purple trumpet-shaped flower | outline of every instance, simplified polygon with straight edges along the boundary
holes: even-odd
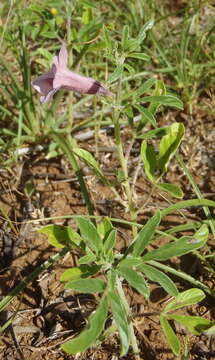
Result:
[[[48,102],[59,89],[64,89],[68,90],[75,91],[86,94],[98,94],[108,96],[112,94],[110,91],[103,87],[101,83],[91,78],[83,76],[74,72],[70,71],[67,67],[68,60],[68,56],[67,51],[65,45],[62,45],[60,50],[59,55],[54,57],[52,66],[51,71],[40,76],[32,82],[32,86],[42,95],[40,98],[41,102],[44,103]]]

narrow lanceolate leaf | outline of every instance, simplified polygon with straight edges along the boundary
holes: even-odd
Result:
[[[134,104],[134,107],[138,109],[140,112],[142,116],[141,122],[142,120],[143,124],[149,123],[151,124],[155,127],[157,126],[155,117],[154,116],[151,112],[142,106],[138,104]]]
[[[113,229],[108,235],[106,239],[105,240],[103,247],[103,250],[104,254],[108,255],[113,248],[116,242],[116,230]]]
[[[113,292],[110,292],[109,295],[111,305],[111,309],[113,314],[113,317],[115,321],[118,328],[120,338],[121,342],[121,356],[127,355],[126,354],[129,348],[130,342],[130,332],[129,325],[127,317],[127,313],[125,308],[121,301],[120,296]]]
[[[134,99],[138,98],[140,96],[144,93],[145,93],[156,83],[156,79],[152,78],[147,80],[143,83],[143,85],[138,88],[138,89],[134,91],[132,95]]]
[[[138,139],[145,139],[145,140],[154,138],[158,138],[162,137],[168,133],[169,131],[169,127],[164,127],[160,128],[157,128],[153,130],[149,131],[148,131],[145,133],[137,136]]]
[[[185,129],[183,124],[181,123],[174,123],[170,126],[169,131],[169,133],[162,138],[160,142],[159,150],[158,163],[161,173],[163,173],[167,168],[168,164],[170,160],[174,155],[178,148],[184,135]]]
[[[139,273],[130,268],[126,267],[120,267],[119,270],[118,270],[120,274],[129,284],[131,286],[137,291],[143,295],[148,299],[150,294],[150,292],[147,284],[143,276]]]
[[[104,291],[106,287],[106,283],[103,280],[99,279],[80,279],[76,280],[73,280],[66,283],[65,288],[66,289],[71,289],[79,292],[86,293],[94,293],[98,292],[99,293]]]
[[[109,233],[113,228],[113,226],[110,220],[108,219],[110,218],[103,218],[101,222],[97,224],[97,230],[99,234],[102,238],[106,237],[106,234],[110,234]]]
[[[184,194],[180,187],[177,186],[173,184],[163,183],[159,183],[161,184],[156,184],[156,187],[167,193],[168,193],[172,196],[178,199],[182,199],[184,195]]]
[[[164,310],[165,313],[170,311],[174,311],[181,308],[186,306],[190,306],[195,304],[201,301],[205,298],[205,295],[203,291],[199,289],[195,288],[194,288],[184,291],[177,295],[177,297],[167,304]]]
[[[162,272],[151,266],[146,264],[141,264],[143,265],[138,266],[138,270],[142,271],[146,276],[148,278],[152,281],[158,283],[166,292],[172,296],[177,296],[178,294],[178,290],[176,286],[172,280],[165,274]]]
[[[95,312],[90,315],[86,328],[82,331],[80,335],[73,339],[61,345],[61,348],[65,351],[70,354],[77,354],[77,353],[86,351],[87,349],[93,345],[103,330],[104,326],[107,316],[108,306],[108,302],[107,297],[104,297],[97,308]]]
[[[172,242],[170,242],[160,247],[159,249],[153,250],[144,255],[143,258],[144,261],[153,260],[165,261],[174,256],[181,256],[199,248],[200,248],[205,244],[206,240],[203,240],[199,241],[194,238],[194,239],[191,237],[186,236],[182,237],[176,241]]]
[[[79,228],[83,239],[91,249],[95,251],[96,255],[102,248],[102,241],[98,233],[96,228],[93,223],[89,220],[82,216],[78,216],[75,220]]]
[[[96,174],[98,176],[105,182],[106,182],[106,179],[104,175],[97,162],[91,153],[83,149],[78,148],[74,148],[73,151],[76,155],[84,161]]]
[[[139,59],[144,61],[148,61],[150,60],[150,56],[144,53],[134,52],[132,53],[130,53],[126,56],[129,57]]]
[[[214,324],[210,321],[208,319],[197,316],[186,316],[173,314],[169,314],[171,315],[168,315],[168,318],[176,321],[186,328],[194,335],[199,335],[206,331]]]
[[[141,257],[134,257],[129,254],[130,255],[128,255],[123,259],[119,262],[118,266],[119,268],[122,267],[131,267],[131,268],[135,266],[135,267],[140,265],[142,264],[142,260]]]
[[[161,215],[159,209],[152,218],[148,220],[148,221],[145,225],[140,231],[131,246],[131,252],[128,248],[128,251],[133,253],[131,254],[135,257],[136,257],[140,256],[152,239],[154,235],[155,231],[159,224],[161,219]]]
[[[122,34],[121,43],[122,49],[125,49],[126,47],[127,42],[129,38],[129,27],[130,26],[126,25],[123,27]]]
[[[180,354],[180,343],[177,337],[168,321],[165,317],[161,315],[160,318],[160,323],[162,327],[163,331],[170,346],[174,354],[177,356]]]
[[[181,100],[175,96],[171,95],[162,95],[158,96],[154,95],[156,96],[148,96],[141,98],[141,102],[144,103],[150,102],[151,103],[157,103],[161,105],[169,106],[170,107],[174,107],[183,110],[183,104]]]
[[[110,84],[116,81],[122,76],[123,72],[123,65],[118,65],[116,69],[114,71],[110,76],[108,80],[109,85]]]
[[[86,248],[86,255],[83,256],[78,259],[78,264],[80,265],[87,264],[91,263],[96,260],[96,256],[95,255],[89,248]]]
[[[152,183],[154,183],[156,179],[156,175],[155,173],[157,166],[157,159],[155,150],[152,144],[149,144],[147,141],[143,141],[141,147],[141,158],[143,162],[145,172],[147,176]]]

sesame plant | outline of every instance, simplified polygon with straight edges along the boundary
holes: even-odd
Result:
[[[52,17],[48,20],[44,31],[46,35],[50,26],[58,39],[58,49],[41,51],[46,69],[32,79],[28,74],[23,93],[17,86],[11,74],[12,84],[3,89],[13,99],[19,93],[20,112],[15,114],[19,127],[19,146],[30,133],[32,142],[37,142],[39,138],[50,142],[48,153],[61,154],[66,158],[76,176],[88,215],[67,215],[75,220],[75,227],[50,224],[40,228],[39,232],[46,235],[49,243],[60,251],[36,269],[7,296],[0,303],[0,311],[6,308],[17,295],[42,272],[66,254],[71,254],[75,260],[75,266],[64,271],[59,278],[67,291],[96,294],[99,304],[89,317],[86,325],[80,334],[62,344],[61,349],[73,355],[83,352],[92,347],[98,347],[109,336],[117,333],[120,344],[120,356],[124,356],[129,352],[139,359],[140,345],[135,329],[135,315],[126,294],[128,287],[142,295],[146,302],[150,300],[152,284],[157,283],[166,293],[169,300],[163,307],[162,311],[151,314],[160,322],[160,326],[173,353],[177,356],[183,354],[183,344],[177,335],[174,324],[178,323],[194,335],[204,334],[210,337],[214,332],[214,324],[204,317],[181,315],[180,309],[199,303],[207,296],[215,298],[215,292],[201,281],[172,266],[171,259],[191,253],[199,259],[206,268],[210,267],[206,257],[202,255],[201,248],[207,249],[207,243],[210,232],[214,235],[215,231],[209,207],[215,207],[215,201],[205,200],[178,152],[186,130],[182,122],[173,122],[162,127],[158,124],[158,114],[170,107],[183,110],[183,103],[165,84],[160,78],[152,76],[146,79],[136,79],[136,71],[135,64],[142,66],[151,60],[145,44],[146,36],[153,30],[154,20],[146,21],[140,29],[137,25],[135,35],[128,25],[123,26],[121,33],[116,34],[107,26],[99,26],[102,40],[101,49],[108,75],[107,81],[100,81],[94,76],[86,76],[75,70],[72,48],[72,40],[78,46],[75,41],[86,36],[87,30],[80,35],[69,25],[64,39],[58,30],[53,8]],[[76,131],[86,127],[94,128],[97,117],[101,117],[97,131],[108,124],[114,130],[114,140],[118,166],[111,177],[105,174],[98,158],[81,146],[75,137]],[[97,216],[90,192],[81,169],[83,165],[87,166],[97,179],[110,189],[126,213],[126,219]],[[74,122],[75,105],[73,92],[95,96],[99,105],[99,114],[78,126]],[[197,197],[190,200],[183,200],[184,194],[182,188],[166,180],[173,158],[183,170]],[[207,220],[191,222],[183,212],[184,224],[167,228],[163,221],[167,215],[197,206],[203,207]],[[140,216],[154,192],[169,200],[170,205],[162,210],[158,208],[142,225]],[[135,191],[135,182],[142,168],[150,188],[148,198],[142,204]],[[134,141],[140,143],[137,166],[134,175],[130,172],[129,162]],[[130,230],[125,248],[117,247],[120,237],[117,223],[127,225]],[[91,18],[91,5],[84,17],[86,27],[94,36],[99,27]],[[56,111],[63,96],[63,90],[67,90],[68,109],[57,119]],[[128,146],[123,142],[123,128],[129,129],[130,138]],[[78,63],[89,49],[86,43],[78,53]],[[190,287],[182,292],[180,281],[185,282]],[[1,333],[11,324],[11,319],[0,328]],[[36,93],[33,97],[31,85],[40,95],[40,101]],[[21,31],[21,42],[25,44],[25,37]],[[0,64],[10,74],[9,68],[1,62]],[[46,117],[47,123],[45,131],[42,124]],[[29,118],[26,106],[31,109]],[[35,103],[40,112],[34,111]],[[35,28],[34,38],[39,36]],[[159,246],[160,238],[165,243]],[[109,108],[107,119],[104,117]],[[79,98],[78,105],[83,103]],[[41,12],[37,8],[36,15]],[[63,125],[68,116],[68,122]]]

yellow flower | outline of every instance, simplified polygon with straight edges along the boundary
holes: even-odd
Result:
[[[53,16],[56,16],[58,14],[58,10],[56,8],[52,8],[51,7],[50,12]]]

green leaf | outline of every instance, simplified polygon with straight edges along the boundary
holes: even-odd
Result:
[[[163,137],[160,142],[159,151],[158,161],[158,165],[162,173],[167,169],[168,163],[173,156],[177,150],[183,137],[185,129],[184,130],[184,125],[181,123],[174,123],[170,126],[169,130],[170,130],[168,134]]]
[[[210,337],[215,334],[215,325],[212,325],[211,327],[204,331],[204,334],[208,336],[209,337]]]
[[[96,260],[96,257],[92,251],[88,248],[86,250],[86,255],[85,255],[78,259],[78,264],[82,265],[83,264],[88,264]]]
[[[143,162],[144,166],[144,169],[147,176],[153,184],[156,178],[155,173],[157,165],[157,162],[155,150],[152,144],[150,144],[145,141],[143,141],[141,147],[141,158]]]
[[[106,48],[110,51],[112,51],[112,43],[110,33],[106,26],[103,26],[104,40],[105,38]]]
[[[161,219],[161,215],[159,210],[158,209],[154,216],[150,218],[140,231],[128,250],[128,252],[132,252],[132,256],[136,257],[140,256],[152,239],[154,235],[155,231],[159,224]]]
[[[148,299],[150,294],[148,286],[144,278],[141,274],[134,270],[128,267],[120,267],[118,270],[121,276],[123,276],[128,283],[136,290],[140,293],[144,295],[146,299]]]
[[[126,257],[119,262],[118,266],[119,268],[122,267],[129,267],[138,266],[142,264],[142,259],[139,257],[135,257],[128,255]]]
[[[134,91],[132,95],[135,100],[136,98],[141,96],[142,94],[146,92],[156,83],[156,79],[152,78],[151,78],[147,80],[146,80],[140,88],[139,88],[135,91]]]
[[[157,126],[155,117],[154,116],[151,112],[142,106],[138,104],[134,104],[134,107],[138,109],[141,112],[142,116],[141,122],[145,125],[145,124],[149,122],[151,124],[155,127]],[[139,127],[138,130],[140,130]]]
[[[130,26],[126,25],[124,27],[123,25],[122,36],[121,40],[121,44],[123,51],[126,48],[127,42],[129,38],[129,27]]]
[[[99,234],[102,238],[105,238],[106,234],[107,236],[113,228],[113,226],[110,220],[108,219],[110,218],[103,218],[101,222],[97,225],[97,230]]]
[[[123,67],[124,69],[123,65],[119,64],[121,65],[118,65],[116,69],[114,71],[110,76],[108,80],[109,85],[110,84],[116,81],[122,76],[123,72]]]
[[[173,184],[163,183],[159,183],[161,184],[156,184],[156,187],[160,189],[165,192],[169,193],[172,196],[178,199],[182,199],[184,195],[183,191],[177,186]]]
[[[104,297],[101,301],[95,312],[90,315],[88,323],[86,327],[81,333],[80,335],[75,338],[64,343],[61,347],[64,351],[70,354],[75,354],[86,351],[87,349],[93,345],[103,330],[105,322],[107,317],[108,305],[107,297]]]
[[[97,162],[90,152],[87,151],[83,149],[78,148],[74,148],[73,151],[77,156],[83,160],[95,173],[98,176],[103,180],[103,182],[107,183],[106,179]]]
[[[160,128],[157,128],[153,130],[149,131],[148,131],[145,133],[141,135],[136,136],[136,138],[141,139],[145,139],[145,140],[147,139],[158,138],[162,137],[168,133],[169,131],[169,127],[164,127]]]
[[[116,241],[116,230],[113,229],[109,234],[105,240],[103,247],[103,253],[107,255],[108,255],[115,245]]]
[[[94,279],[82,279],[74,280],[70,281],[65,284],[65,289],[70,289],[83,293],[94,293],[98,292],[99,293],[104,291],[106,287],[106,283],[102,280],[100,279],[96,279],[92,278]]]
[[[82,274],[83,274],[80,268],[78,267],[73,267],[73,268],[65,270],[61,276],[60,279],[60,281],[65,282],[76,279],[81,278]]]
[[[174,354],[177,356],[180,354],[180,343],[175,333],[170,325],[168,321],[165,317],[161,315],[160,318],[160,323],[164,333],[167,339],[168,343],[170,346]]]
[[[100,271],[101,267],[100,265],[90,264],[92,265],[88,265],[82,264],[84,265],[80,265],[80,267],[75,267],[68,269],[64,271],[60,278],[60,281],[65,282],[72,280],[78,279],[81,278],[85,278],[94,275]]]
[[[151,103],[157,103],[161,105],[178,108],[178,109],[183,110],[183,104],[181,100],[175,96],[171,95],[162,95],[158,96],[154,95],[156,96],[148,96],[141,98],[141,102],[144,103],[150,102]]]
[[[144,261],[153,260],[165,261],[174,256],[181,256],[188,253],[193,251],[194,250],[202,247],[205,243],[207,239],[208,238],[200,239],[196,238],[196,233],[193,238],[188,236],[184,236],[173,242],[170,242],[160,247],[159,249],[153,250],[149,252],[145,255],[143,257]]]
[[[84,217],[85,216],[79,216],[75,218],[76,223],[79,228],[83,239],[91,249],[95,251],[96,255],[102,248],[102,241],[98,233],[96,228],[92,222]]]
[[[65,246],[79,246],[81,242],[81,238],[76,232],[71,229],[71,227],[67,227],[58,225],[47,225],[37,231],[40,233],[42,233],[48,236],[48,242],[52,245],[58,248],[62,248]]]
[[[109,292],[109,296],[111,304],[111,308],[113,315],[113,317],[115,321],[118,328],[119,333],[121,342],[121,354],[119,355],[123,356],[127,354],[129,348],[130,342],[130,331],[127,317],[127,313],[125,308],[121,300],[119,295],[114,293],[115,292]]]
[[[195,234],[195,239],[192,240],[197,242],[201,241],[207,241],[209,233],[209,232],[208,228],[206,224],[203,224],[198,230]]]
[[[150,60],[150,56],[144,53],[134,52],[132,53],[130,53],[126,56],[129,57],[134,58],[146,61],[149,61]]]
[[[181,308],[187,306],[193,305],[201,301],[205,298],[205,295],[203,291],[199,289],[195,288],[194,288],[187,290],[177,295],[177,297],[167,304],[164,310],[164,313],[171,311],[173,311]]]
[[[197,316],[185,316],[181,315],[171,314],[172,315],[168,315],[168,318],[176,321],[186,328],[194,335],[199,335],[206,331],[213,325],[213,323],[207,319]]]
[[[146,32],[150,29],[151,29],[154,23],[154,21],[153,20],[149,20],[149,21],[145,23],[143,27],[141,29],[138,35],[135,39],[131,39],[127,40],[126,46],[125,50],[131,52],[135,51],[141,44],[145,38],[146,36]]]
[[[117,277],[117,273],[115,269],[113,267],[111,268],[107,271],[108,285],[108,291],[110,292],[115,291],[117,285],[116,281]]]
[[[172,296],[177,296],[178,294],[179,293],[177,288],[173,281],[165,274],[162,272],[151,266],[146,264],[141,264],[143,265],[138,266],[138,270],[142,271],[145,275],[147,277],[152,281],[158,283],[166,292]]]

